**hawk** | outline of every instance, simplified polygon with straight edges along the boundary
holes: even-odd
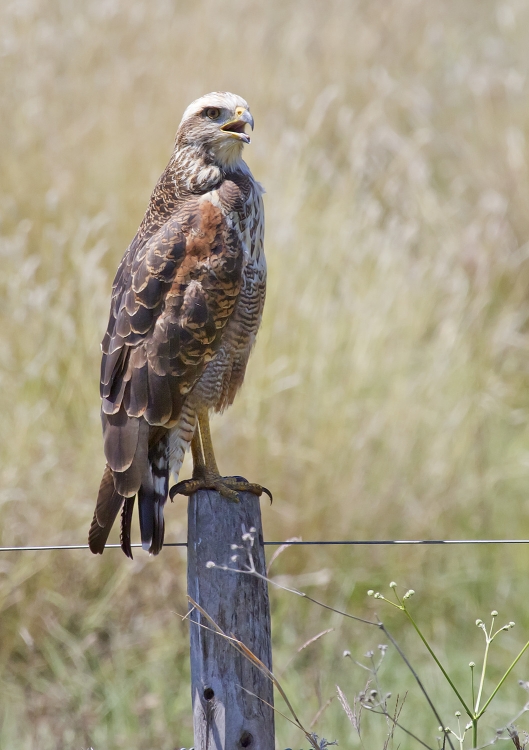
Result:
[[[185,111],[176,135],[173,155],[153,191],[147,211],[134,238],[123,257],[113,283],[109,324],[102,342],[101,385],[103,438],[107,464],[102,478],[89,537],[90,551],[102,554],[113,523],[121,509],[121,548],[131,558],[131,521],[136,495],[138,500],[142,547],[153,555],[160,553],[164,537],[164,507],[169,493],[189,495],[201,488],[215,489],[230,501],[238,501],[240,491],[271,494],[264,488],[237,477],[221,477],[215,459],[209,425],[209,410],[221,411],[231,404],[243,381],[247,363],[261,320],[265,297],[266,265],[263,247],[264,229],[263,190],[241,157],[244,144],[251,143],[245,127],[255,125],[246,100],[229,92],[213,92],[194,101]],[[177,480],[185,452],[191,446],[193,461],[193,479],[178,482],[169,492],[169,476]]]

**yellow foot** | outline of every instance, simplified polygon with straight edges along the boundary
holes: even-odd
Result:
[[[258,484],[250,483],[245,479],[237,476],[229,477],[222,477],[215,475],[197,477],[187,480],[180,481],[170,489],[169,495],[172,500],[176,494],[180,494],[189,496],[201,489],[206,489],[215,490],[229,501],[236,502],[240,501],[239,492],[248,492],[260,496],[264,493],[268,495],[272,503],[272,495],[268,489]]]

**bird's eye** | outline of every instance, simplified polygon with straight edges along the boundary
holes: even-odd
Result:
[[[220,111],[218,108],[214,107],[210,107],[205,110],[205,112],[206,116],[211,119],[213,120],[217,119],[220,115]]]

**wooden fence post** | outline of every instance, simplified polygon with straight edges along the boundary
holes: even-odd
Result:
[[[246,561],[246,552],[231,549],[231,545],[243,545],[243,533],[255,528],[252,554],[256,570],[262,574],[266,572],[259,497],[245,492],[238,504],[230,502],[213,491],[199,491],[190,498],[188,509],[188,594],[227,635],[234,635],[271,669],[270,609],[266,582],[252,575],[221,570],[216,567],[206,566],[208,562],[242,569]],[[237,750],[244,747],[253,750],[275,750],[274,710],[263,702],[273,705],[273,684],[253,664],[220,635],[201,626],[212,627],[196,609],[191,614],[190,635],[192,696],[195,750]],[[236,554],[239,560],[230,560]]]

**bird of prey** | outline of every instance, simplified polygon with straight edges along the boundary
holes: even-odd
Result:
[[[263,248],[264,228],[262,190],[242,158],[243,145],[251,142],[245,126],[254,127],[247,101],[229,92],[213,92],[194,101],[185,111],[176,135],[173,155],[155,187],[145,215],[118,268],[113,285],[108,327],[102,342],[101,385],[103,438],[107,464],[102,478],[88,541],[92,552],[102,554],[112,525],[121,509],[121,549],[131,558],[131,520],[136,494],[138,499],[142,548],[155,555],[162,550],[164,534],[163,508],[169,494],[189,495],[201,488],[215,489],[229,500],[238,501],[241,490],[260,495],[267,489],[237,477],[220,477],[211,440],[208,411],[221,411],[231,404],[243,381],[247,362],[260,324],[265,297],[266,266]],[[178,478],[185,451],[192,446],[193,479],[178,482],[169,492],[169,477]]]

